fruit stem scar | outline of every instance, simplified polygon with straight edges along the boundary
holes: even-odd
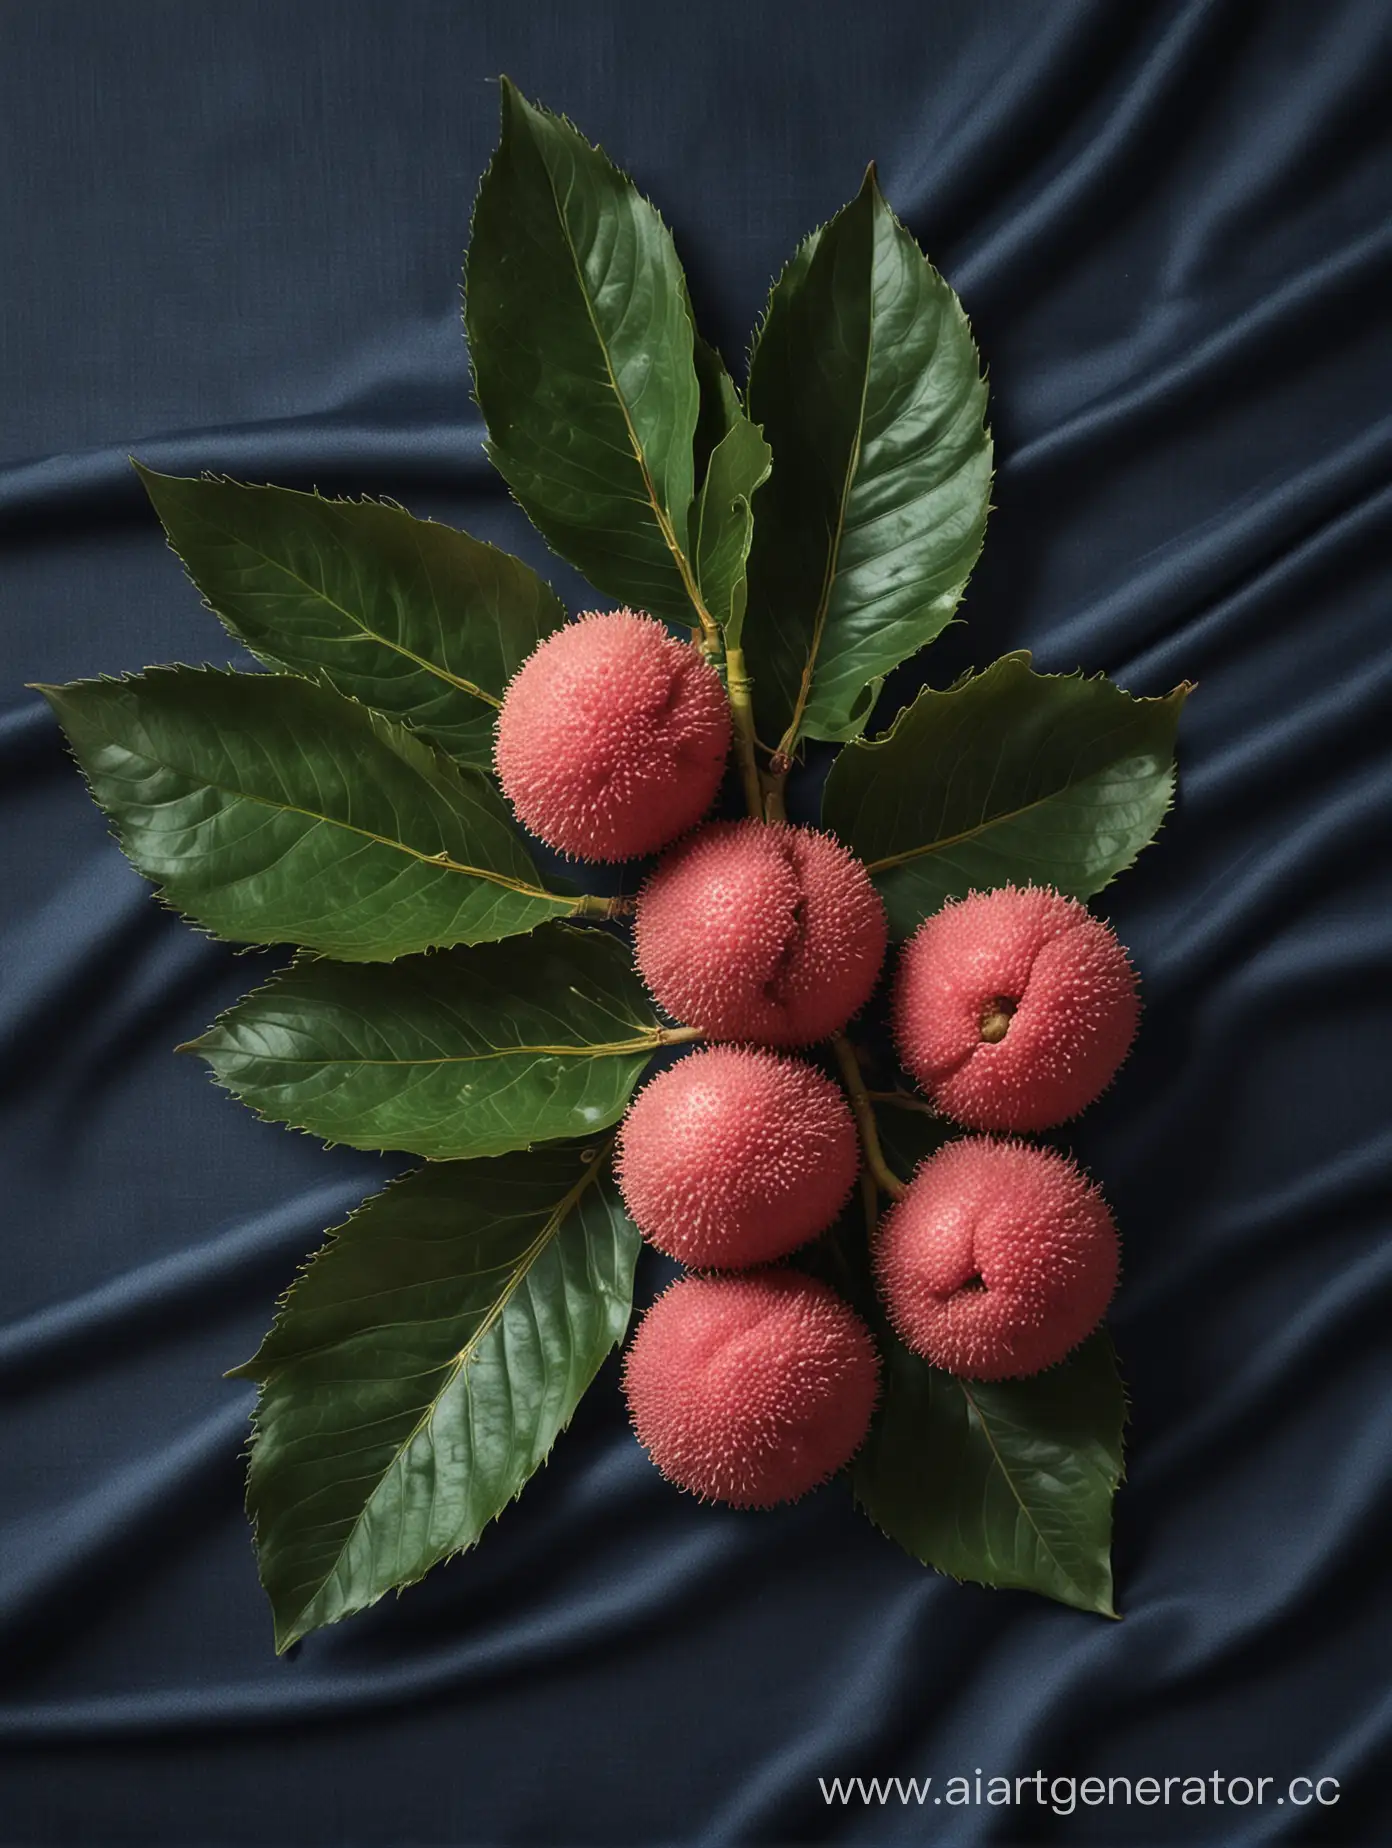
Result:
[[[690,1043],[701,1040],[705,1037],[703,1029],[687,1026],[659,1027],[655,1030],[656,1043],[661,1046]]]
[[[856,1053],[844,1035],[838,1032],[831,1036],[831,1042],[858,1126],[867,1171],[879,1189],[895,1200],[902,1200],[907,1190],[906,1185],[888,1166],[879,1138],[872,1105],[865,1085]]]
[[[726,683],[732,717],[736,752],[746,804],[751,817],[758,820],[765,819],[764,794],[757,765],[755,749],[755,724],[752,700],[752,681],[748,674],[742,648],[727,646],[725,653]]]
[[[998,1044],[1005,1038],[1018,1004],[1012,997],[998,996],[992,1000],[982,1014],[979,1025],[980,1039],[987,1044]]]

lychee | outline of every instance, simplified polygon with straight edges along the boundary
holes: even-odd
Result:
[[[732,733],[728,700],[715,669],[648,615],[622,610],[582,615],[547,638],[525,661],[506,690],[496,727],[495,766],[504,791],[523,825],[552,847],[585,860],[618,861],[655,851],[694,825],[710,808],[720,785]]]
[[[825,1284],[789,1269],[730,1275],[684,1277],[659,1297],[644,1317],[626,1355],[623,1380],[636,1433],[657,1467],[669,1480],[699,1496],[741,1507],[765,1507],[796,1499],[834,1474],[852,1457],[866,1435],[878,1390],[878,1356],[862,1319]]]
[[[743,1047],[715,1046],[688,1055],[650,1081],[635,1099],[622,1126],[617,1174],[628,1211],[647,1239],[670,1256],[694,1267],[738,1268],[771,1262],[793,1250],[831,1224],[851,1192],[860,1163],[855,1123],[840,1088],[807,1062]]]
[[[748,820],[712,823],[666,855],[639,893],[636,911],[635,949],[640,970],[657,1002],[678,1020],[699,1027],[711,1038],[785,1046],[807,1045],[839,1029],[870,998],[888,941],[885,911],[864,867],[831,836],[806,828]]]
[[[1114,1223],[1102,1196],[1075,1164],[1057,1152],[1015,1140],[970,1137],[948,1143],[919,1168],[905,1194],[883,1219],[874,1252],[876,1280],[893,1326],[908,1347],[948,1373],[971,1379],[996,1380],[1031,1375],[1060,1361],[1099,1324],[1116,1286],[1120,1253]]]
[[[925,921],[903,951],[894,994],[894,1028],[904,1064],[943,1112],[970,1129],[1038,1130],[1059,1124],[1085,1108],[1106,1088],[1131,1047],[1140,1015],[1135,974],[1112,929],[1077,901],[1048,888],[1007,886],[951,903]]]

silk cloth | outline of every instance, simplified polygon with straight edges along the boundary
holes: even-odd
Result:
[[[3,611],[3,1248],[0,1269],[0,1843],[303,1844],[1392,1841],[1389,1526],[1392,832],[1391,488],[1392,14],[1383,0],[1074,0],[748,6],[341,0],[329,5],[48,2],[0,9],[0,607]],[[1122,1623],[938,1578],[872,1531],[840,1487],[762,1517],[705,1509],[665,1487],[632,1440],[609,1364],[547,1467],[475,1551],[277,1662],[239,1500],[250,1388],[220,1377],[249,1354],[301,1258],[394,1164],[259,1124],[172,1052],[275,962],[212,943],[160,908],[107,835],[29,682],[235,657],[169,554],[127,462],[385,495],[520,550],[579,605],[579,581],[548,558],[485,464],[459,323],[459,261],[475,187],[495,139],[500,70],[604,142],[669,217],[707,330],[733,361],[794,243],[854,192],[872,155],[889,198],[963,297],[989,367],[999,469],[988,541],[957,626],[893,691],[1029,646],[1042,670],[1101,669],[1142,694],[1198,681],[1181,733],[1182,793],[1157,845],[1101,900],[1142,969],[1147,1018],[1124,1079],[1079,1128],[1077,1145],[1116,1205],[1126,1257],[1113,1324],[1135,1406],[1115,1545]],[[975,1774],[1274,1776],[1261,1808],[826,1804],[819,1777]],[[1273,1802],[1297,1774],[1340,1780],[1334,1807]]]

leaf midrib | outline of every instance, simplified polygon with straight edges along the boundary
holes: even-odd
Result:
[[[577,910],[577,902],[497,872],[456,861],[443,851],[433,855],[345,820],[310,809],[300,804],[284,802],[218,782],[203,773],[185,769],[174,762],[155,757],[144,759],[192,783],[236,800],[266,807],[276,813],[299,816],[342,831],[403,854],[425,865],[463,874],[501,887],[522,896],[546,901],[567,912]],[[132,757],[141,758],[143,754],[116,740],[112,741]]]
[[[1095,780],[1112,766],[1104,764],[1082,776],[1060,784],[1042,795],[1012,810],[1005,810],[983,817],[980,822],[954,835],[942,836],[924,844],[867,863],[867,870],[872,874],[891,869],[977,838],[992,829],[1020,818]]]
[[[625,399],[619,387],[608,343],[598,322],[581,263],[549,164],[543,154],[541,161],[564,244],[573,266],[578,290],[602,357],[610,388],[623,418],[632,454],[639,469],[648,503],[654,515],[662,540],[674,562],[684,591],[692,605],[702,629],[713,632],[715,625],[704,603],[689,562],[678,542],[668,514],[659,497]]]
[[[431,1067],[526,1056],[583,1057],[621,1057],[631,1053],[656,1051],[663,1043],[660,1027],[654,1027],[633,1040],[569,1045],[527,1044],[498,1047],[474,1053],[379,1059],[345,1054],[309,1058],[254,1051],[239,1047],[208,1048],[195,1041],[193,1045],[208,1054],[216,1053],[279,1066],[310,1066],[319,1069],[335,1065],[390,1068],[422,1066]]]
[[[1062,1579],[1080,1598],[1089,1599],[1088,1591],[1065,1566],[1037,1522],[997,1444],[988,1419],[972,1393],[968,1382],[958,1379],[956,1383],[977,1420],[994,1460],[1016,1503],[1043,1552],[1052,1563]]]
[[[865,420],[868,385],[875,348],[875,314],[872,295],[868,317],[865,359],[854,435],[845,473],[835,527],[833,531],[808,656],[804,666],[792,716],[779,745],[780,754],[790,754],[796,743],[811,694],[832,596],[839,569],[839,556],[846,529],[849,503],[859,468]],[[870,271],[874,272],[874,230],[872,225]]]
[[[614,1138],[608,1137],[576,1183],[549,1214],[540,1231],[518,1260],[510,1279],[461,1350],[448,1365],[446,1376],[428,1401],[412,1430],[396,1449],[389,1463],[377,1474],[375,1485],[327,1570],[322,1574],[313,1592],[297,1612],[283,1648],[289,1646],[305,1616],[344,1557],[368,1515],[373,1502],[391,1470],[396,1469],[415,1441],[432,1421],[440,1405],[485,1338],[495,1326],[528,1273],[593,1182],[611,1150]]]
[[[391,640],[283,561],[272,556],[261,547],[203,514],[203,524],[232,545],[242,547],[273,570],[280,572],[314,598],[336,612],[361,633],[358,637],[323,638],[331,641],[350,642],[358,638],[373,641],[405,658],[424,671],[495,709],[501,708],[501,698],[487,692],[477,685],[422,657],[400,643]],[[271,652],[269,646],[263,642],[251,645]]]

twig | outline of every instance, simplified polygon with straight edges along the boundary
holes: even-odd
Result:
[[[831,1035],[831,1041],[858,1126],[867,1170],[880,1190],[896,1200],[903,1199],[907,1185],[888,1167],[879,1138],[870,1096],[866,1089],[856,1053],[842,1033]]]

